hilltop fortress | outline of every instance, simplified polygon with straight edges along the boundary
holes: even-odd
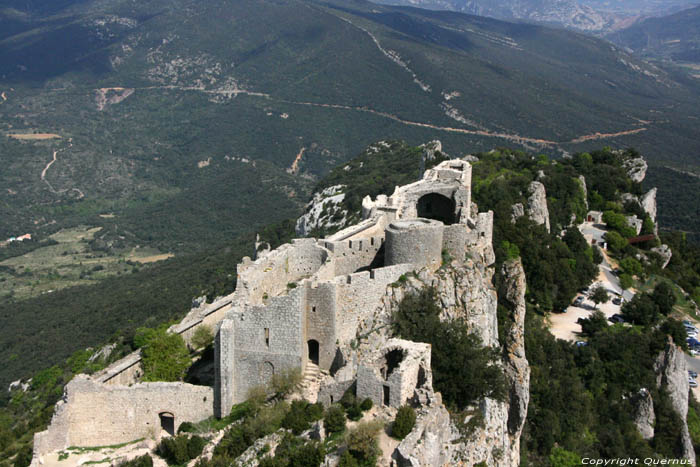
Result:
[[[486,267],[495,261],[491,244],[493,212],[479,213],[471,201],[471,164],[459,159],[446,161],[425,172],[421,180],[395,189],[393,195],[362,200],[362,221],[325,239],[296,239],[269,252],[256,246],[256,259],[244,258],[238,269],[236,292],[209,305],[193,309],[182,322],[170,329],[189,341],[198,327],[206,324],[216,330],[214,387],[181,383],[141,383],[140,353],[135,352],[94,376],[79,375],[67,385],[63,400],[59,402],[48,430],[35,435],[34,464],[40,465],[45,454],[71,446],[93,446],[126,442],[143,437],[158,437],[162,432],[175,433],[181,423],[228,415],[232,406],[245,400],[251,387],[269,384],[274,374],[297,368],[321,381],[315,386],[307,387],[304,395],[327,404],[337,401],[352,384],[359,398],[371,398],[375,404],[398,408],[424,387],[432,391],[429,345],[388,338],[362,352],[348,352],[358,347],[361,337],[380,332],[375,320],[378,309],[384,310],[393,285],[406,280],[406,275],[422,271],[423,276],[433,274],[447,258],[473,258]],[[489,328],[496,328],[495,292],[490,284],[490,274],[484,274],[489,283],[486,293],[489,305],[483,312]],[[498,342],[497,331],[482,335],[487,346]]]

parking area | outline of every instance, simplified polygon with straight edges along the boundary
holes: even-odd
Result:
[[[571,341],[580,340],[581,325],[576,322],[581,318],[587,318],[596,310],[595,305],[585,293],[579,293],[576,298],[582,297],[583,299],[580,305],[570,305],[564,313],[552,313],[549,318],[550,330],[555,337]],[[618,277],[613,273],[613,263],[603,250],[603,260],[599,267],[599,273],[596,281],[588,289],[593,290],[600,285],[608,291],[610,299],[607,303],[599,304],[597,310],[602,311],[609,319],[612,315],[620,313],[621,304],[635,296],[633,291],[623,290],[620,285]],[[623,300],[620,305],[614,304],[613,300],[618,297]],[[588,229],[599,230],[590,223]],[[595,236],[600,237],[603,235],[598,232]]]

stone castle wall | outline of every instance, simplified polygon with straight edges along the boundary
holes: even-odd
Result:
[[[329,256],[329,252],[323,248],[313,239],[295,239],[292,244],[286,244],[273,251],[266,254],[254,262],[247,258],[237,267],[238,275],[236,293],[237,302],[253,304],[262,304],[264,299],[282,294],[286,291],[288,284],[295,283],[319,272]],[[332,275],[332,271],[328,271],[329,279]]]
[[[161,434],[160,413],[168,413],[174,417],[174,432],[185,421],[196,422],[213,415],[213,388],[182,383],[142,383],[131,386],[106,386],[91,380],[85,376],[79,374],[65,387],[65,401],[59,404],[48,430],[37,434],[35,438],[34,451],[36,456],[70,446],[86,447],[103,445],[108,441],[111,445],[133,441],[140,438],[157,437]]]
[[[398,281],[401,275],[413,271],[416,267],[411,264],[400,264],[362,272],[336,278],[335,282],[337,289],[336,318],[336,342],[333,343],[334,347],[348,344],[355,338],[359,324],[365,317],[369,315],[380,305],[380,301],[386,292],[387,286],[392,283]]]

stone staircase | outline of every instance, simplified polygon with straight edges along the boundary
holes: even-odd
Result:
[[[312,403],[316,402],[321,383],[327,373],[323,371],[317,365],[311,362],[307,362],[306,369],[303,375],[301,383],[298,385],[297,390],[303,398]]]

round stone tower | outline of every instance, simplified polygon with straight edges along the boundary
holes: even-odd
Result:
[[[385,254],[385,266],[410,263],[435,269],[441,265],[441,256],[443,241],[444,224],[439,221],[421,218],[399,220],[392,222],[386,229]]]

